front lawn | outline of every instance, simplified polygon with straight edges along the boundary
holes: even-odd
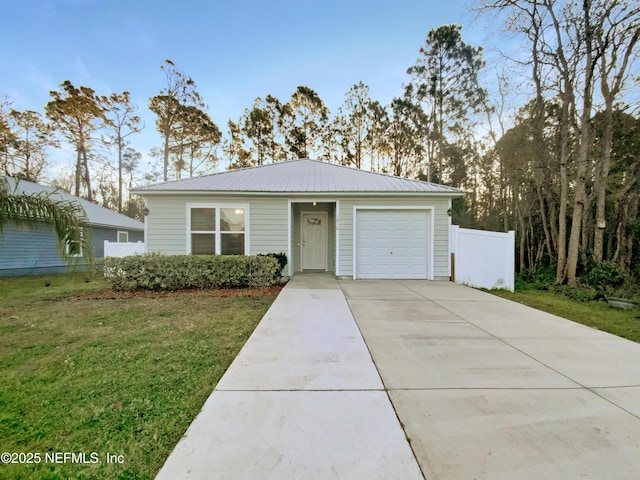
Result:
[[[192,291],[169,293],[113,293],[102,280],[77,274],[0,279],[0,452],[15,452],[10,465],[0,461],[0,478],[21,479],[142,479],[153,478],[278,293],[278,289],[265,290]]]
[[[583,302],[570,299],[563,295],[552,291],[534,290],[527,290],[512,292],[504,290],[494,290],[490,293],[530,306],[537,309],[563,317],[636,342],[640,342],[640,307],[633,310],[621,310],[612,308],[604,301],[587,301]]]

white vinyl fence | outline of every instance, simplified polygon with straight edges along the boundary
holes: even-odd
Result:
[[[133,255],[146,253],[146,243],[142,242],[110,242],[106,240],[104,242],[104,257],[123,257]]]
[[[513,291],[514,287],[515,265],[515,231],[510,231],[506,233],[466,229],[452,224],[450,231],[450,250],[452,260],[451,271],[452,278],[455,282],[472,286],[490,289],[505,289]]]

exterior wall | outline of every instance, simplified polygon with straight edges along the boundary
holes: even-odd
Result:
[[[391,196],[380,195],[368,197],[344,197],[340,199],[338,220],[339,226],[339,276],[353,277],[353,246],[354,206],[379,207],[434,207],[434,240],[433,265],[434,279],[439,280],[448,279],[450,274],[449,239],[449,232],[450,218],[446,212],[450,207],[450,198],[435,196],[431,197],[417,196]]]
[[[288,243],[288,199],[284,197],[260,197],[233,195],[168,195],[164,196],[150,196],[146,198],[146,205],[149,211],[147,218],[147,251],[168,254],[187,254],[187,204],[213,204],[248,205],[248,215],[246,229],[249,235],[249,254],[281,252],[286,252]]]
[[[8,276],[66,272],[68,268],[66,262],[58,253],[55,233],[46,225],[40,223],[34,227],[23,226],[19,227],[12,225],[7,226],[0,235],[0,276]],[[102,258],[104,251],[103,243],[105,239],[112,241],[117,240],[117,229],[112,229],[97,227],[92,229],[92,238],[94,258]],[[144,232],[136,232],[128,229],[130,238],[144,239]]]
[[[66,271],[67,265],[58,253],[55,234],[45,225],[40,224],[32,228],[27,226],[17,227],[13,225],[6,226],[0,236],[0,275],[5,276],[60,272]]]
[[[300,271],[300,212],[318,209],[329,212],[329,262],[328,269],[340,276],[352,277],[353,273],[353,206],[384,207],[434,207],[434,234],[433,269],[435,279],[448,279],[450,274],[449,255],[449,232],[450,218],[447,213],[451,202],[449,197],[443,196],[383,195],[367,196],[346,196],[324,200],[318,198],[316,208],[310,202],[297,202],[295,196],[289,204],[290,196],[203,195],[151,195],[145,198],[149,212],[147,219],[147,251],[168,254],[187,254],[187,237],[186,212],[188,203],[246,205],[249,209],[249,254],[287,252],[289,245],[291,250],[289,259],[293,272]],[[339,252],[338,269],[334,266],[337,248]],[[287,237],[291,229],[291,244]]]

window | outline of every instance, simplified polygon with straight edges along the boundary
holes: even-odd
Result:
[[[189,220],[189,245],[191,254],[244,255],[248,249],[246,244],[247,240],[246,233],[246,216],[247,208],[238,206],[189,206],[188,210]]]
[[[244,209],[240,208],[220,208],[220,228],[221,232],[220,251],[221,254],[244,255],[245,225],[245,218]]]
[[[117,234],[117,242],[120,243],[126,243],[130,240],[128,240],[129,236],[128,235],[128,231],[118,231]]]
[[[73,241],[71,240],[67,240],[65,246],[65,253],[71,257],[77,258],[78,257],[82,257],[83,255],[82,242],[77,240]],[[83,231],[81,231],[81,238],[85,237],[84,236]]]

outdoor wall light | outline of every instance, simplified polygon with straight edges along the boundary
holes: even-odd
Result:
[[[449,208],[447,211],[447,215],[451,217],[453,212],[452,208]]]
[[[311,203],[313,204],[311,205],[316,206],[316,202],[315,201]]]
[[[148,216],[149,212],[149,209],[146,207],[144,207],[142,211],[142,212],[144,216]]]

